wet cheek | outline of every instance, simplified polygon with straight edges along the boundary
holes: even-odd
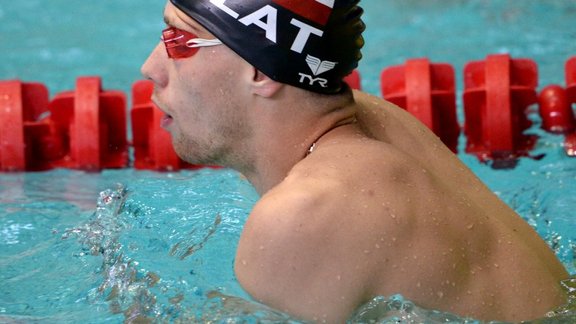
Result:
[[[178,87],[175,91],[170,93],[172,106],[171,107],[171,112],[179,130],[184,133],[189,134],[193,133],[202,127],[203,120],[206,116],[201,112],[203,104],[203,100],[200,96],[194,95],[195,91],[183,84],[182,87]]]

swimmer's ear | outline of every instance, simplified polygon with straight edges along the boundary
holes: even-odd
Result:
[[[253,92],[257,95],[267,98],[273,97],[283,86],[283,84],[279,82],[273,80],[260,71],[253,67],[253,85],[252,83]]]

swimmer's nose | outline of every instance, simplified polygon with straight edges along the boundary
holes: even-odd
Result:
[[[166,69],[164,65],[168,58],[166,52],[165,54],[164,45],[160,42],[153,50],[150,54],[147,59],[144,63],[141,68],[141,73],[145,79],[150,80],[157,86],[161,87],[165,86],[167,82]]]

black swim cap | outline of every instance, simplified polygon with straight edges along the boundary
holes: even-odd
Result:
[[[200,24],[253,66],[274,80],[319,93],[338,93],[343,87],[343,78],[354,70],[362,56],[360,50],[364,43],[362,36],[365,26],[361,19],[363,9],[357,6],[359,0],[169,0],[177,7]]]

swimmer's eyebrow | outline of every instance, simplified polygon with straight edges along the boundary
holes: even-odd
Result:
[[[173,25],[170,20],[167,16],[163,16],[164,23],[168,26],[173,26]]]

